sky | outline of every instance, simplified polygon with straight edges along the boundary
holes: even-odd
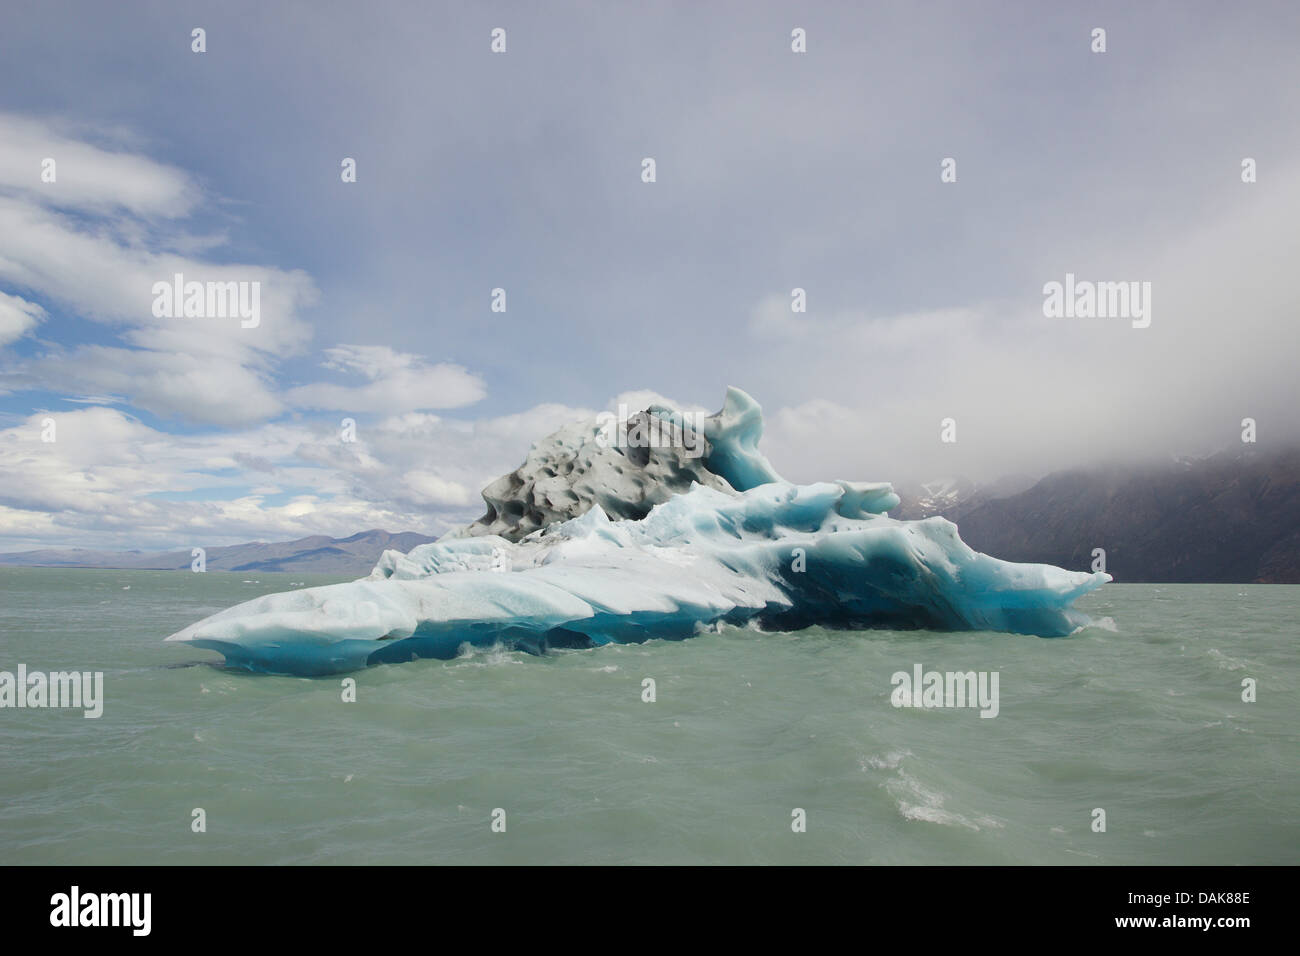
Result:
[[[440,533],[480,514],[479,488],[521,462],[531,443],[564,423],[627,402],[715,410],[732,384],[761,402],[768,422],[762,448],[786,478],[918,481],[961,475],[981,482],[1107,461],[1198,455],[1240,445],[1243,419],[1254,419],[1260,447],[1294,443],[1300,310],[1300,5],[1292,3],[584,3],[6,2],[0,12],[0,552],[43,547],[172,548],[385,529]],[[257,283],[260,319],[157,314],[155,282]],[[1147,318],[1045,314],[1045,285],[1067,277],[1150,289]],[[493,289],[505,289],[505,312],[492,311]]]

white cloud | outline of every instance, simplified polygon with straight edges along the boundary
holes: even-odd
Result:
[[[288,539],[314,534],[346,536],[371,527],[437,534],[476,518],[482,510],[477,491],[490,480],[520,464],[532,442],[565,422],[594,415],[594,411],[547,404],[517,414],[476,421],[447,420],[433,414],[412,412],[358,425],[356,442],[343,441],[334,422],[272,423],[202,435],[175,435],[149,427],[116,408],[92,407],[37,413],[0,433],[0,530],[6,551],[40,547],[159,548]],[[45,418],[54,419],[56,442],[41,441]]]
[[[46,314],[42,307],[19,297],[0,292],[0,346],[4,346],[24,336],[45,318]]]
[[[211,248],[212,240],[160,222],[190,213],[201,196],[186,173],[135,154],[109,151],[71,138],[47,124],[0,114],[0,213],[0,283],[55,304],[73,316],[107,325],[121,344],[51,349],[24,359],[11,358],[5,370],[6,388],[57,391],[75,397],[109,392],[131,406],[162,416],[205,424],[234,425],[264,420],[285,410],[274,383],[274,371],[281,358],[303,352],[312,334],[300,313],[317,299],[315,284],[305,272],[257,264],[220,264],[188,254]],[[154,283],[171,282],[177,273],[188,281],[257,283],[260,295],[260,323],[245,329],[238,318],[173,318],[153,315]],[[0,292],[0,346],[29,333],[46,311],[28,299]],[[49,156],[58,162],[56,183],[40,182],[41,158]]]
[[[368,381],[360,386],[319,383],[288,389],[286,399],[296,407],[354,412],[399,413],[405,411],[461,407],[479,401],[487,393],[482,380],[461,366],[448,363],[429,364],[420,356],[399,352],[385,346],[340,345],[326,350],[325,368],[359,375]]]
[[[298,313],[317,299],[314,284],[306,273],[253,264],[214,264],[162,249],[155,252],[128,235],[122,220],[100,219],[90,227],[79,218],[46,208],[25,194],[18,198],[0,196],[0,280],[63,305],[76,314],[124,330],[124,337],[133,344],[161,350],[188,350],[234,357],[255,352],[278,355],[301,349],[310,338],[310,330]],[[177,272],[188,280],[259,282],[261,301],[261,323],[255,328],[242,328],[238,319],[154,317],[154,283],[172,280]]]
[[[199,190],[188,175],[177,169],[125,151],[105,149],[73,137],[68,131],[48,121],[38,121],[12,114],[0,113],[0,186],[24,190],[37,201],[58,207],[104,211],[123,210],[144,217],[178,217],[189,213],[199,199]],[[54,160],[54,182],[43,181],[46,160]]]
[[[470,505],[475,500],[469,489],[457,482],[447,480],[431,473],[415,471],[406,473],[402,477],[409,499],[415,503],[432,506],[447,506],[462,507]]]
[[[130,405],[164,418],[214,425],[235,426],[272,418],[284,409],[265,372],[254,365],[218,356],[94,346],[85,346],[67,353],[51,352],[26,363],[9,380],[72,395],[92,390],[130,396]]]

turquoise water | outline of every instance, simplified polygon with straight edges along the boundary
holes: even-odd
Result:
[[[1079,605],[1108,624],[1059,640],[981,633],[805,631],[778,635],[731,628],[689,640],[556,653],[544,658],[489,650],[448,662],[422,661],[357,672],[357,702],[344,703],[341,680],[268,677],[220,670],[218,655],[160,642],[169,633],[225,606],[263,593],[340,580],[321,575],[0,569],[0,670],[103,670],[105,711],[96,721],[71,710],[0,709],[0,863],[224,863],[1300,863],[1300,656],[1296,636],[1300,586],[1109,585]],[[890,675],[919,665],[928,670],[998,672],[999,716],[984,720],[976,709],[894,708]],[[1258,701],[1243,703],[1241,681],[1258,681]],[[206,811],[206,833],[191,832],[193,809]],[[1092,832],[1094,807],[1106,810],[1106,832]],[[792,832],[793,809],[806,811],[807,831]],[[642,702],[644,678],[656,681],[656,702]],[[505,810],[505,833],[490,828],[496,808]]]

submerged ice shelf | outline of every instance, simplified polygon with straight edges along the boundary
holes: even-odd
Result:
[[[686,638],[721,622],[787,630],[813,625],[845,629],[875,627],[987,630],[1060,637],[1089,622],[1071,603],[1110,579],[1109,575],[1006,562],[973,551],[958,538],[956,525],[940,517],[901,522],[885,516],[899,501],[888,484],[839,481],[798,486],[780,478],[756,448],[763,424],[759,407],[747,394],[732,388],[722,411],[699,422],[660,406],[648,410],[662,444],[643,446],[600,420],[571,425],[536,445],[522,468],[485,489],[488,513],[475,524],[404,554],[387,550],[368,579],[266,596],[212,615],[166,639],[220,651],[229,665],[276,673],[326,674],[421,657],[452,658],[465,646],[503,645],[532,652],[661,638]]]

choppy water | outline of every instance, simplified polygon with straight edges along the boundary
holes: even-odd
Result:
[[[1115,623],[1057,641],[986,633],[887,632],[763,634],[736,628],[686,641],[557,653],[545,658],[501,652],[375,668],[355,674],[358,702],[344,704],[340,680],[255,676],[211,667],[219,656],[160,642],[166,634],[223,607],[266,592],[339,580],[316,575],[0,569],[0,670],[103,670],[105,714],[95,721],[73,711],[0,709],[0,863],[1300,863],[1300,656],[1296,637],[1300,586],[1109,585],[1080,606]],[[891,675],[920,663],[926,670],[999,672],[999,715],[986,720],[974,709],[901,709],[891,706]],[[1245,677],[1258,680],[1258,701],[1241,701]],[[207,833],[191,832],[192,809],[206,811]],[[806,810],[807,832],[791,832],[793,808]],[[642,679],[655,679],[657,701],[642,702]],[[1106,810],[1106,833],[1092,832],[1094,807]],[[494,809],[505,810],[506,832],[490,829]]]

